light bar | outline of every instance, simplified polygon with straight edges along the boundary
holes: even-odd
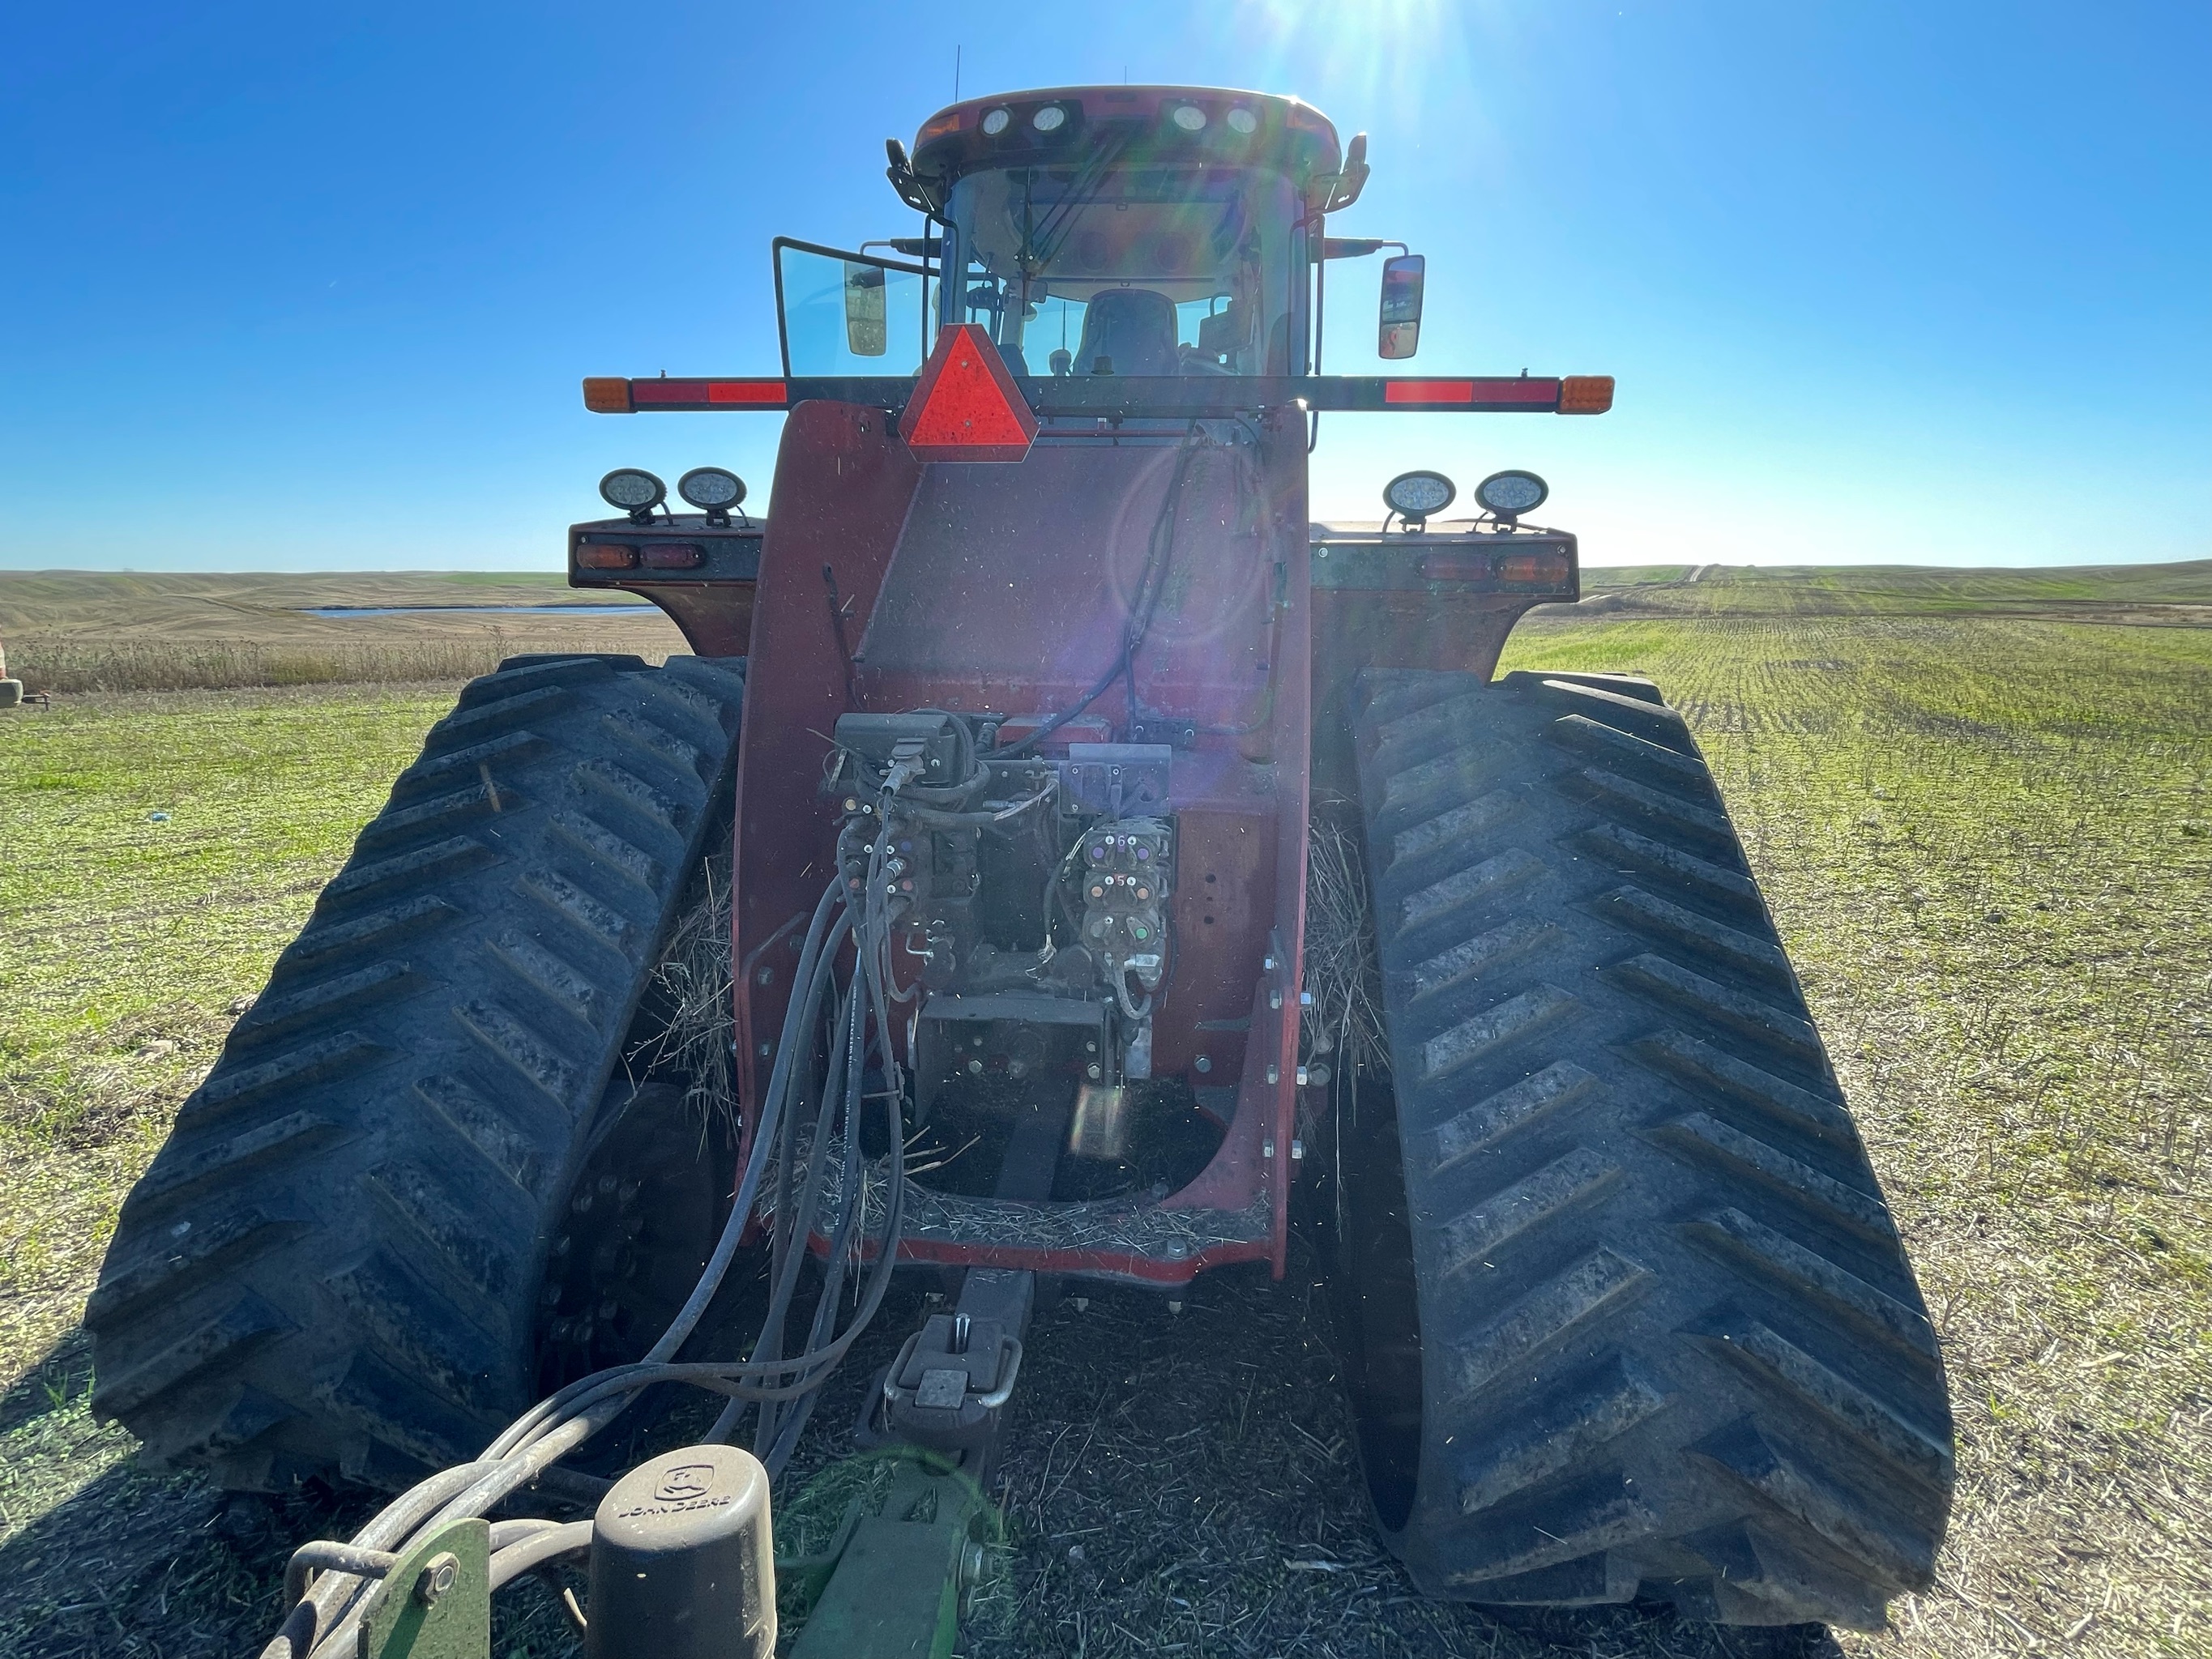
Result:
[[[1612,406],[1613,381],[1610,376],[1413,378],[1376,376],[1131,376],[1007,377],[1028,410],[1042,418],[1222,418],[1296,405],[1310,411],[1403,411],[1600,414]],[[601,413],[719,410],[783,410],[810,400],[840,402],[897,412],[917,403],[915,376],[837,376],[619,379],[595,378],[584,381],[586,408]]]
[[[781,409],[788,406],[788,386],[782,379],[674,379],[635,380],[628,383],[631,404],[635,409],[719,407]]]

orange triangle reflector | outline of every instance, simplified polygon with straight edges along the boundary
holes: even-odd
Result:
[[[925,461],[1018,461],[1024,459],[1038,429],[1038,422],[993,343],[981,325],[968,324],[945,327],[907,404],[901,423],[902,435],[916,459]]]

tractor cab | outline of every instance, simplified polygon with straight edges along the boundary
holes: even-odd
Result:
[[[1091,88],[1038,92],[957,104],[924,124],[911,158],[894,140],[889,175],[902,198],[927,216],[924,234],[843,252],[786,240],[776,244],[778,288],[787,374],[807,376],[915,372],[943,324],[973,324],[986,333],[1017,379],[1304,376],[1316,369],[1322,259],[1371,255],[1393,243],[1325,238],[1322,216],[1354,202],[1367,175],[1363,134],[1343,150],[1328,118],[1293,98],[1181,88]],[[1411,356],[1418,338],[1423,264],[1419,255],[1389,261],[1377,340],[1384,358]]]

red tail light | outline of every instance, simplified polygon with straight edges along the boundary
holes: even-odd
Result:
[[[658,569],[684,569],[696,568],[704,563],[704,550],[695,544],[651,544],[643,548],[642,562],[646,568]]]
[[[775,409],[785,407],[789,401],[787,383],[781,379],[647,379],[628,381],[628,392],[632,408],[710,405]]]

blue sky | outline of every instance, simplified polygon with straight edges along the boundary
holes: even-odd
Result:
[[[581,374],[775,371],[769,240],[781,232],[842,244],[912,230],[882,178],[882,143],[951,100],[957,44],[964,93],[1086,81],[1192,82],[1296,93],[1371,139],[1373,182],[1333,231],[1402,238],[1429,256],[1429,309],[1418,370],[1616,374],[1620,403],[1606,418],[1331,416],[1315,465],[1316,515],[1371,517],[1384,479],[1418,463],[1472,482],[1503,465],[1534,466],[1553,484],[1546,518],[1583,532],[1588,561],[2106,562],[2212,556],[2212,12],[2203,4],[1581,3],[1581,0],[1218,0],[1082,6],[412,3],[127,5],[25,0],[0,27],[0,567],[182,568],[556,568],[562,525],[600,514],[593,483],[611,465],[732,465],[766,495],[779,422],[761,415],[591,417],[580,406]],[[1332,272],[1336,342],[1371,336],[1374,264]],[[1379,367],[1338,349],[1332,368]]]

